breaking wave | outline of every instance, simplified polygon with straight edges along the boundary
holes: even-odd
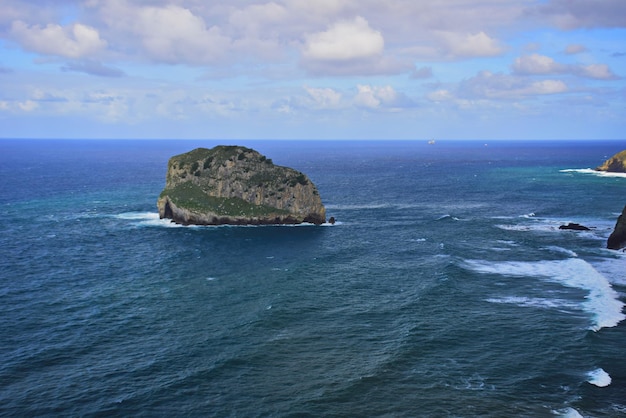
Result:
[[[624,304],[619,299],[619,295],[612,287],[608,280],[591,265],[582,259],[573,258],[562,260],[553,260],[533,262],[493,262],[482,260],[467,260],[464,265],[473,271],[484,274],[495,274],[503,276],[543,278],[560,284],[564,286],[586,290],[588,294],[580,306],[587,312],[593,315],[594,323],[591,328],[594,332],[606,327],[613,327],[626,318],[622,311]],[[529,298],[525,303],[532,302]],[[524,303],[524,299],[519,299]]]
[[[626,178],[626,173],[609,172],[601,171],[597,171],[593,169],[589,168],[583,169],[564,169],[559,172],[566,173],[570,173],[589,174],[604,177],[617,177]]]
[[[605,387],[610,385],[612,381],[611,377],[606,371],[601,368],[598,368],[592,371],[587,374],[588,378],[587,382],[596,386],[601,387]]]

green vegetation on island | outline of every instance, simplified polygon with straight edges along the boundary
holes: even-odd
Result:
[[[170,218],[176,222],[187,224],[267,224],[294,223],[309,222],[318,224],[325,222],[325,210],[316,187],[305,174],[291,168],[275,165],[272,160],[252,149],[240,146],[218,146],[211,149],[201,148],[170,158],[166,178],[166,185],[159,197],[157,204],[161,218]]]

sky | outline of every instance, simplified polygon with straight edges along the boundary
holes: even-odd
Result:
[[[0,138],[135,138],[206,139],[626,139],[626,0],[248,0],[0,0]]]

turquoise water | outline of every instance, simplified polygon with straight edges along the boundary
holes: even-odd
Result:
[[[68,141],[0,140],[0,230],[0,359],[0,414],[8,416],[75,416],[79,415],[196,416],[626,416],[625,316],[626,254],[603,248],[626,201],[626,177],[597,175],[586,170],[626,147],[625,141],[539,142],[403,142],[243,141],[239,144],[257,149],[278,164],[291,166],[306,173],[318,187],[329,215],[339,220],[333,226],[182,227],[158,219],[155,200],[163,187],[168,157],[198,147],[219,145],[217,141]],[[561,231],[557,226],[573,221],[593,228],[587,232]]]

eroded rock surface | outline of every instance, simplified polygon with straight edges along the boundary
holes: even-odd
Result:
[[[626,149],[616,154],[607,160],[600,166],[595,169],[596,171],[617,172],[626,173]]]
[[[610,249],[618,250],[626,247],[626,205],[623,210],[616,223],[614,230],[610,236],[607,241],[607,248]]]
[[[169,160],[165,188],[160,195],[157,204],[160,217],[172,219],[176,223],[187,224],[208,225],[231,224],[235,225],[284,224],[312,223],[320,224],[325,222],[325,210],[317,188],[305,174],[291,168],[276,165],[269,159],[252,149],[240,146],[218,146],[212,149],[198,148],[187,153],[175,156]]]

